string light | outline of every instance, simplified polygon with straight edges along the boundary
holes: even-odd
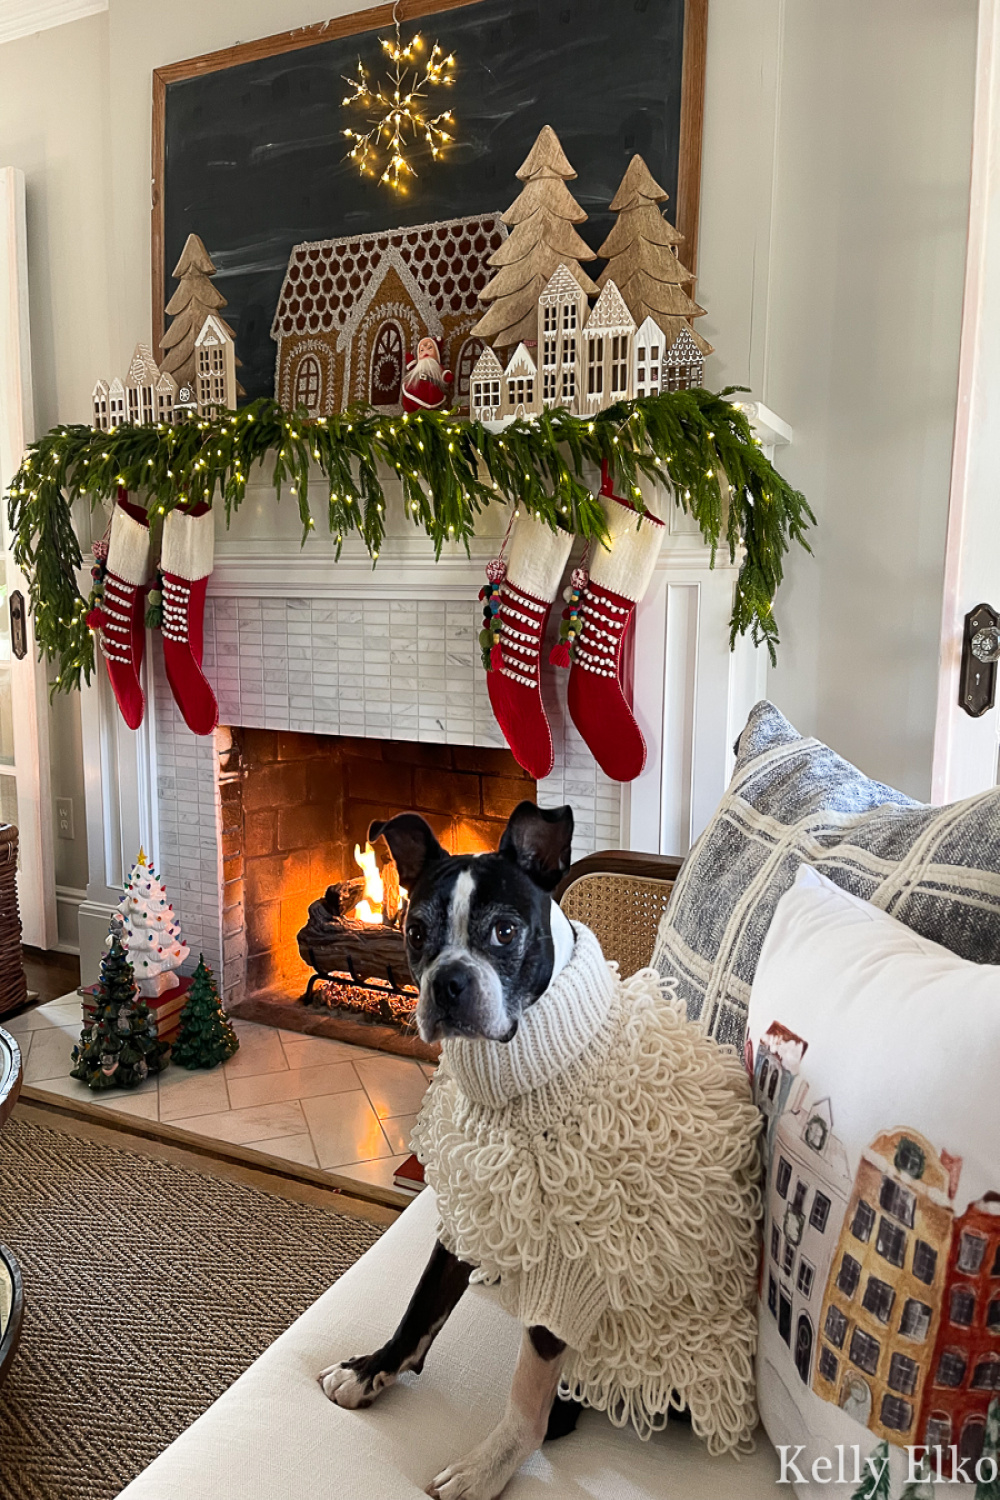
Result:
[[[359,57],[355,77],[343,77],[350,91],[341,101],[345,107],[358,106],[366,111],[367,131],[346,127],[343,135],[353,142],[347,158],[355,163],[361,175],[375,177],[398,193],[405,193],[408,178],[417,176],[408,153],[422,138],[436,161],[454,136],[446,127],[455,123],[450,110],[431,116],[425,113],[425,103],[430,89],[449,86],[454,82],[456,61],[452,54],[446,55],[436,40],[425,59],[420,58],[426,45],[418,32],[404,46],[396,6],[393,13],[395,39],[381,38],[381,45],[391,66],[386,78],[373,82]]]

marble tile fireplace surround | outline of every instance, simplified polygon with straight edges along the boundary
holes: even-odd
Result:
[[[90,884],[79,914],[83,982],[97,978],[101,948],[121,882],[141,842],[165,878],[194,957],[201,951],[216,969],[228,998],[242,997],[253,980],[242,852],[228,835],[225,791],[234,728],[443,747],[505,748],[490,709],[478,643],[478,590],[507,520],[503,512],[487,516],[468,556],[458,548],[435,563],[430,541],[389,507],[386,542],[375,570],[360,544],[346,545],[339,563],[322,528],[322,478],[315,490],[316,530],[304,548],[294,499],[275,505],[268,476],[260,475],[228,532],[219,509],[215,569],[208,588],[204,664],[218,696],[221,729],[198,739],[185,726],[170,696],[157,641],[146,654],[146,720],[133,734],[117,713],[102,666],[82,698]],[[646,769],[630,787],[610,782],[598,768],[565,713],[565,673],[547,669],[544,689],[555,745],[555,770],[536,787],[539,806],[573,805],[576,818],[575,856],[605,847],[682,854],[700,832],[724,788],[732,763],[731,747],[750,706],[765,690],[765,658],[744,641],[730,654],[727,627],[738,569],[721,558],[714,570],[696,528],[675,510],[653,582],[637,612],[634,633],[634,703],[649,749]],[[790,438],[787,427],[758,407],[757,428],[766,448]]]

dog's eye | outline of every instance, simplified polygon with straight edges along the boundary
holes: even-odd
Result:
[[[415,950],[419,952],[423,946],[426,938],[426,930],[424,924],[418,919],[412,919],[407,922],[405,935],[407,943]]]
[[[495,925],[491,934],[491,944],[503,946],[509,945],[513,940],[516,932],[516,927],[514,923],[508,920],[500,920]]]

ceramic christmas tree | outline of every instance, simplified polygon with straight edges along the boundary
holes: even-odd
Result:
[[[538,299],[559,265],[564,265],[587,295],[597,295],[598,288],[579,264],[583,260],[594,260],[594,253],[572,226],[588,217],[567,188],[566,181],[577,177],[553,129],[545,125],[517,175],[526,185],[502,218],[511,229],[510,236],[488,261],[495,273],[479,296],[490,307],[471,332],[496,347],[507,348],[538,337]]]
[[[875,1448],[865,1461],[863,1467],[863,1477],[859,1486],[852,1496],[850,1500],[890,1500],[890,1468],[888,1443],[883,1440]]]
[[[141,848],[140,853],[127,878],[124,893],[117,907],[122,926],[122,940],[134,972],[139,995],[154,999],[177,983],[177,972],[191,950],[181,940],[179,924],[162,882],[148,863]],[[109,936],[109,948],[114,936]]]
[[[981,1472],[983,1476],[978,1482],[975,1493],[975,1500],[1000,1500],[1000,1399],[994,1398],[989,1405],[982,1449],[980,1459],[982,1466]]]
[[[164,1067],[168,1048],[155,1036],[155,1023],[144,1001],[137,995],[133,972],[120,936],[120,922],[116,919],[110,939],[110,949],[102,961],[99,992],[96,998],[96,1013],[93,1022],[83,1028],[80,1040],[73,1050],[71,1075],[95,1090],[135,1087]]]
[[[200,955],[186,1003],[180,1017],[180,1030],[172,1052],[172,1062],[187,1068],[211,1068],[231,1057],[239,1047],[239,1040],[222,1006],[211,970]]]
[[[668,348],[686,328],[702,354],[712,353],[712,347],[688,322],[705,314],[684,288],[695,280],[691,272],[682,265],[675,248],[683,238],[663,216],[657,204],[667,198],[667,192],[653,179],[642,157],[634,154],[610,206],[619,218],[598,252],[609,261],[597,282],[602,289],[608,280],[614,280],[638,328],[650,316],[665,335]]]

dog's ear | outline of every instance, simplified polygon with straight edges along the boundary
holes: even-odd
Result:
[[[548,810],[541,809],[525,800],[515,808],[500,841],[499,853],[518,865],[532,881],[546,891],[554,890],[570,865],[574,820],[572,810],[569,806]]]
[[[368,833],[368,842],[373,845],[380,836],[384,836],[398,869],[401,884],[411,892],[424,872],[433,865],[448,857],[426,821],[416,813],[402,813],[385,822],[372,821]]]

